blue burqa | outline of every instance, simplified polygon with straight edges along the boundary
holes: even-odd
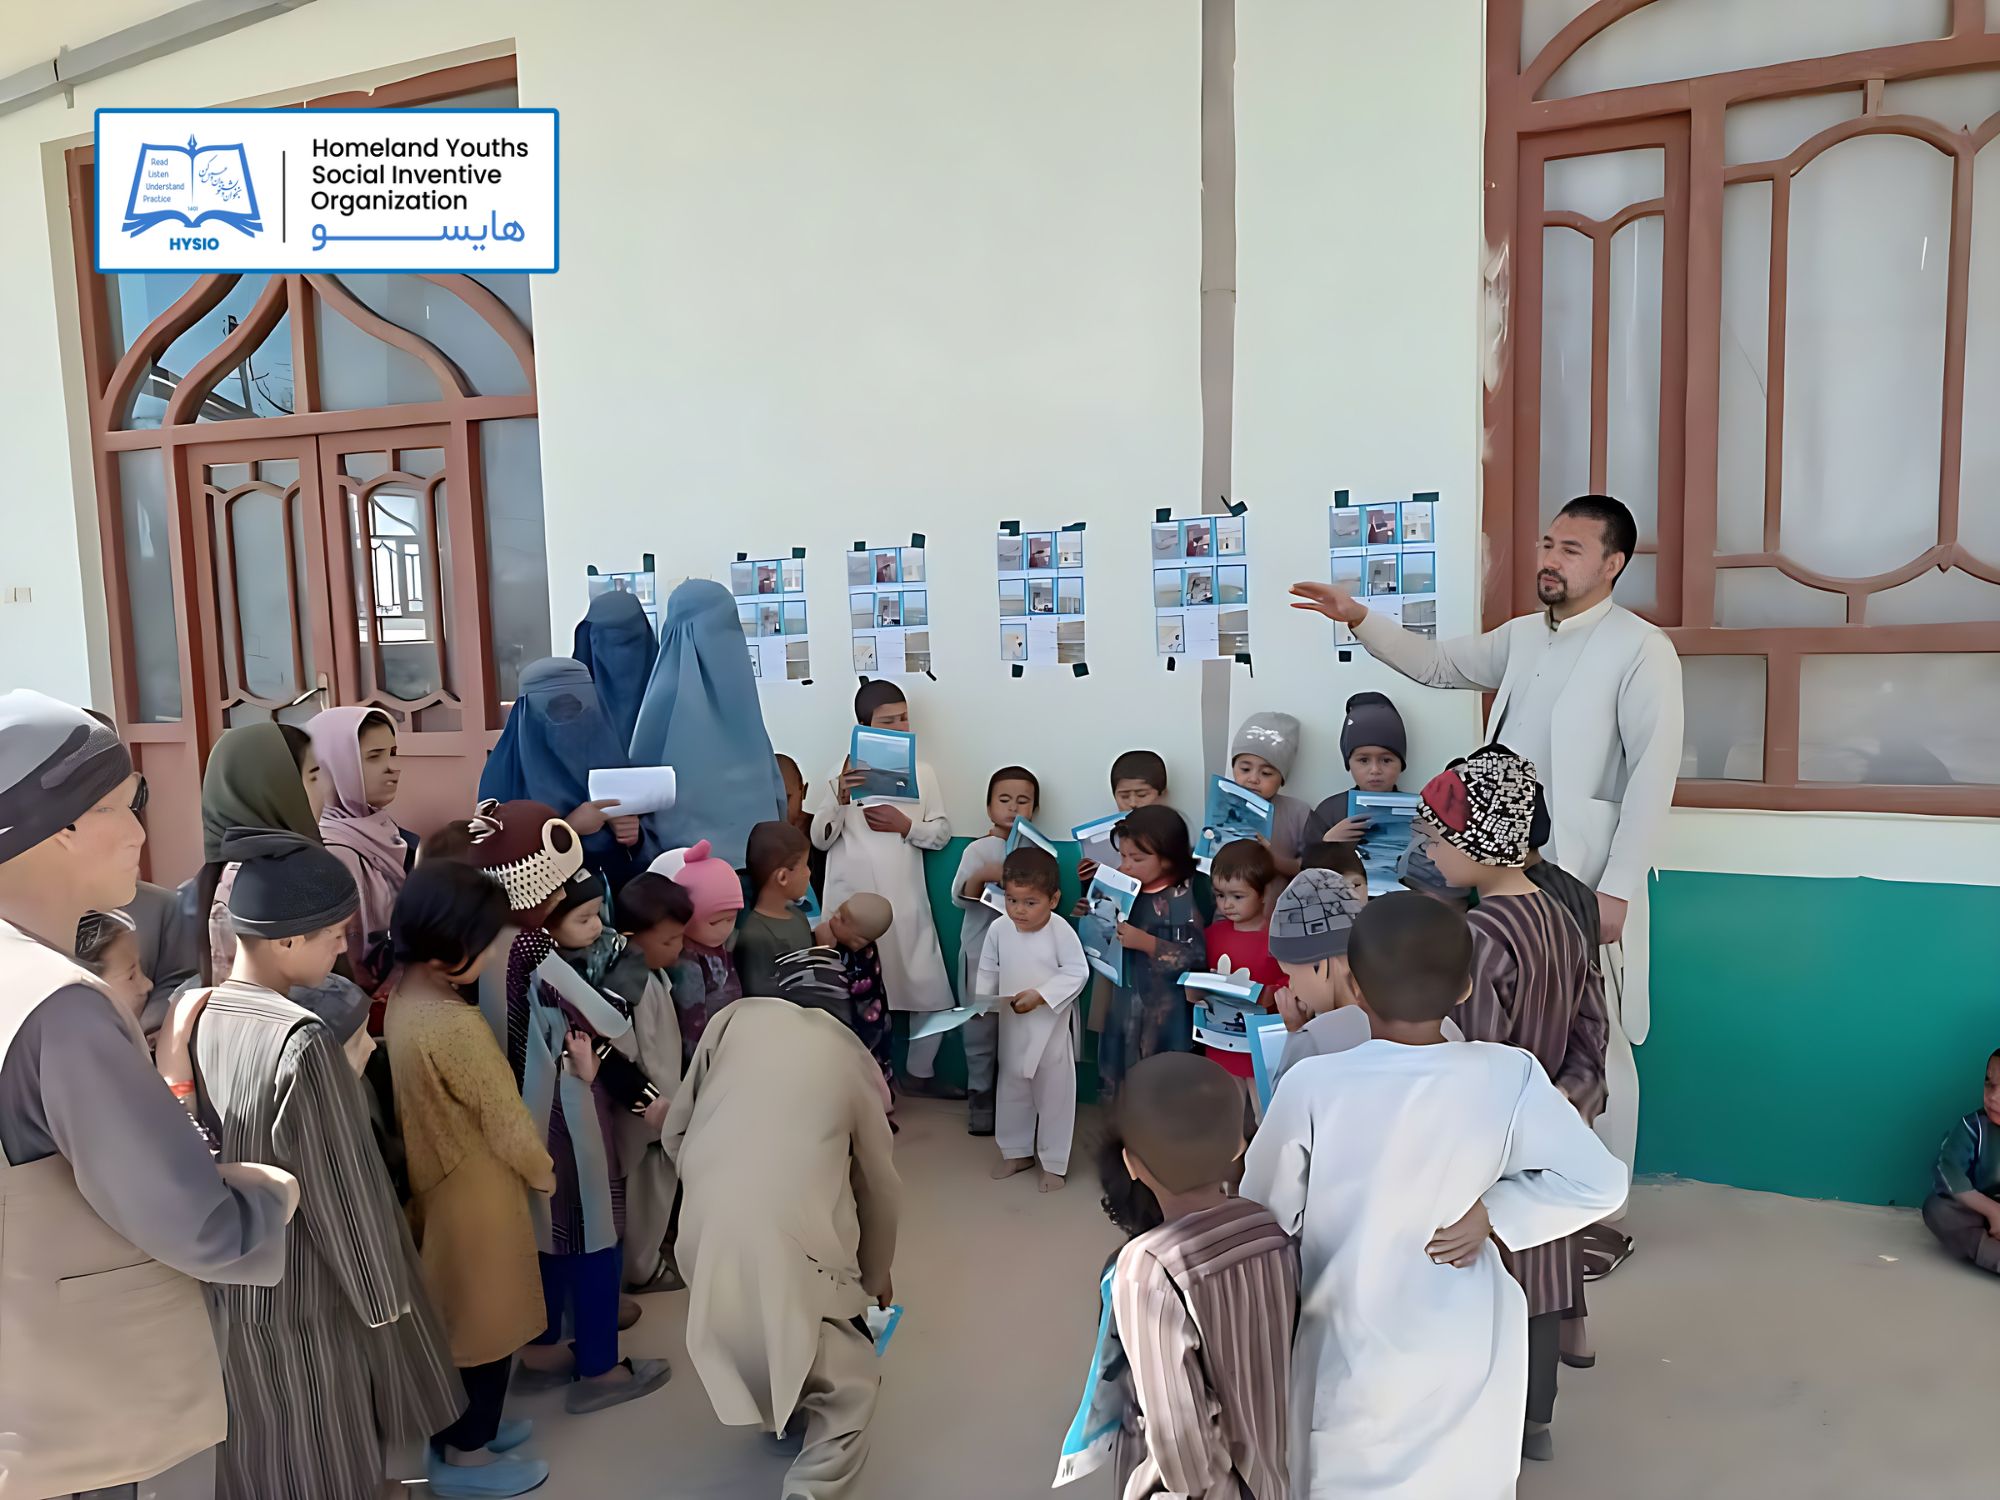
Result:
[[[734,600],[721,583],[693,578],[677,587],[667,602],[659,653],[630,747],[637,764],[673,766],[677,779],[677,805],[659,817],[660,834],[669,849],[709,840],[715,854],[741,869],[750,830],[758,822],[785,819],[788,802],[761,711],[757,685]]]
[[[589,670],[570,658],[547,658],[529,665],[521,673],[518,693],[500,737],[481,774],[478,791],[480,799],[529,800],[545,803],[564,816],[589,799],[588,782],[590,770],[634,764],[604,711]],[[631,878],[642,871],[663,849],[657,815],[642,817],[640,843],[627,848],[607,828],[584,838],[587,865],[602,875],[613,895]]]
[[[596,686],[601,705],[621,745],[629,746],[658,650],[658,639],[641,603],[630,591],[611,590],[596,596],[576,628],[573,657],[589,670]]]

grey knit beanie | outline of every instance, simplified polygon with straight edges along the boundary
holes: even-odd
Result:
[[[82,710],[32,690],[19,689],[0,694],[0,862],[12,860],[74,822],[132,775],[132,759],[114,731]]]
[[[1231,761],[1243,754],[1255,755],[1267,761],[1277,769],[1284,780],[1289,781],[1300,745],[1301,722],[1291,714],[1280,712],[1261,712],[1248,716],[1236,732],[1229,751]]]
[[[1348,701],[1340,738],[1340,748],[1343,764],[1347,763],[1357,748],[1373,745],[1388,749],[1408,766],[1406,729],[1400,714],[1389,698],[1378,692],[1363,692],[1352,695]]]
[[[1330,869],[1305,869],[1292,879],[1273,905],[1269,926],[1268,945],[1272,958],[1284,963],[1310,964],[1346,954],[1353,921],[1365,906],[1365,900],[1355,893],[1345,877]]]

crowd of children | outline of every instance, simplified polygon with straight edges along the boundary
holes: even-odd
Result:
[[[158,1069],[228,1162],[272,1162],[296,1177],[299,1209],[284,1281],[212,1290],[231,1413],[219,1494],[361,1497],[405,1434],[429,1439],[426,1476],[442,1496],[521,1494],[547,1477],[502,1409],[509,1389],[558,1388],[577,1415],[641,1398],[669,1380],[667,1362],[623,1357],[619,1335],[640,1313],[625,1292],[690,1289],[689,1349],[721,1416],[806,1433],[792,1494],[852,1494],[868,1409],[844,1328],[865,1302],[886,1301],[895,1190],[871,1117],[892,1131],[897,1096],[966,1098],[937,1078],[938,1041],[961,1019],[969,1132],[996,1138],[995,1179],[1035,1170],[1046,1193],[1070,1174],[1079,1057],[1093,1034],[1098,1093],[1116,1119],[1131,1242],[1117,1259],[1113,1305],[1130,1372],[1120,1463],[1131,1494],[1506,1494],[1521,1455],[1548,1456],[1559,1320],[1582,1304],[1569,1236],[1618,1204],[1623,1177],[1586,1128],[1604,1098],[1604,1011],[1587,890],[1532,854],[1546,829],[1531,765],[1489,745],[1429,781],[1397,894],[1371,899],[1359,856],[1370,818],[1345,792],[1314,803],[1290,791],[1303,729],[1291,714],[1252,714],[1230,741],[1229,777],[1272,804],[1270,836],[1225,843],[1201,869],[1158,753],[1130,750],[1111,765],[1117,861],[1137,893],[1115,932],[1123,978],[1094,982],[1053,854],[1010,835],[1041,806],[1034,772],[1007,764],[987,782],[985,830],[963,851],[949,893],[963,917],[954,983],[932,919],[923,861],[952,837],[935,772],[918,760],[912,801],[856,800],[864,775],[846,761],[812,787],[754,726],[764,770],[684,748],[677,817],[628,817],[588,793],[593,769],[647,763],[642,744],[690,746],[655,692],[717,734],[756,709],[739,638],[719,633],[708,592],[677,590],[659,652],[637,648],[626,611],[594,604],[573,658],[531,665],[474,807],[418,845],[393,816],[400,778],[395,723],[374,708],[228,730],[212,753],[202,796],[206,865],[192,893],[208,950],[157,1030]],[[845,1081],[823,1102],[854,1158],[835,1299],[811,1302],[828,1330],[753,1373],[733,1351],[748,1322],[742,1255],[776,1255],[720,1184],[718,1077],[834,1065]],[[1289,1035],[1266,1103],[1246,1051],[1195,1053],[1189,975],[1252,980]],[[75,953],[138,1026],[156,988],[132,917],[109,911],[84,922]],[[1379,693],[1350,700],[1340,744],[1357,792],[1394,791],[1408,757],[1401,717]],[[1979,1147],[1945,1182],[1937,1221],[2000,1223]],[[854,699],[858,725],[907,731],[911,705],[891,682],[867,681]],[[764,1007],[778,998],[823,1013],[803,1032]],[[726,817],[700,825],[706,765]],[[852,1228],[864,1176],[878,1218]],[[916,1024],[894,1064],[892,1014]],[[331,1385],[309,1402],[300,1383],[323,1369]],[[769,1058],[751,1060],[744,1039],[769,1033]],[[767,1266],[772,1295],[805,1296]]]

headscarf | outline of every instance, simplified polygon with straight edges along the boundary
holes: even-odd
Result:
[[[563,817],[589,800],[589,775],[593,769],[626,767],[633,763],[605,713],[591,673],[579,662],[569,658],[547,658],[529,665],[520,675],[518,694],[501,735],[481,775],[477,792],[481,799],[545,803]],[[609,886],[617,890],[664,848],[658,834],[658,814],[643,817],[640,844],[628,849],[606,828],[583,838],[587,864],[604,872]]]
[[[689,846],[708,839],[716,855],[734,868],[744,863],[749,832],[758,822],[786,817],[787,801],[763,715],[735,602],[725,587],[715,581],[691,579],[678,586],[668,600],[659,653],[631,745],[633,760],[642,765],[671,765],[677,774],[677,805],[657,818],[664,846]]]
[[[591,672],[605,713],[621,744],[629,747],[659,647],[658,639],[641,603],[632,592],[613,589],[596,596],[576,628],[572,656]]]
[[[359,889],[361,926],[360,953],[363,957],[379,936],[388,932],[394,905],[406,877],[406,845],[392,815],[365,802],[359,733],[372,720],[393,727],[393,721],[380,708],[349,706],[328,709],[315,716],[306,727],[332,788],[318,826],[325,845],[351,856],[347,863]]]
[[[322,842],[293,752],[278,722],[266,721],[227,729],[212,747],[203,780],[201,803],[205,861],[214,864],[223,862],[222,842],[231,829],[264,829],[290,832],[315,845]]]

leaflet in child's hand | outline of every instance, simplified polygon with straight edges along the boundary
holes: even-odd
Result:
[[[1012,853],[1024,843],[1040,848],[1054,857],[1060,858],[1055,844],[1033,826],[1030,820],[1017,817],[1004,847],[1003,856]],[[1004,890],[999,883],[987,882],[982,890],[981,903],[1004,915],[1005,911]]]
[[[1214,855],[1223,845],[1241,839],[1268,839],[1272,830],[1274,809],[1270,801],[1224,777],[1216,776],[1211,779],[1206,803],[1203,825],[1193,847],[1197,866],[1205,874],[1210,868]]]
[[[1355,849],[1366,874],[1370,896],[1400,890],[1399,864],[1413,839],[1420,802],[1419,794],[1395,792],[1373,793],[1356,790],[1350,794],[1351,815],[1368,817],[1369,824]]]
[[[1077,921],[1078,936],[1093,969],[1121,987],[1125,982],[1125,950],[1117,936],[1117,926],[1129,918],[1140,890],[1139,882],[1116,868],[1100,865],[1085,898],[1087,911]]]
[[[1120,859],[1113,832],[1127,815],[1118,812],[1072,828],[1072,837],[1081,845],[1081,858],[1097,864],[1116,866]]]
[[[939,1035],[963,1026],[971,1020],[992,1010],[998,997],[988,995],[974,997],[971,1003],[945,1010],[912,1015],[908,1038],[913,1041],[934,1035]]]
[[[1126,1360],[1113,1314],[1113,1284],[1115,1267],[1107,1267],[1100,1279],[1100,1319],[1089,1372],[1077,1412],[1062,1443],[1058,1467],[1052,1488],[1060,1487],[1098,1469],[1112,1456],[1125,1414],[1126,1386]]]
[[[851,770],[863,773],[865,780],[850,793],[849,801],[855,805],[885,801],[915,802],[921,800],[918,785],[915,735],[905,732],[879,729],[857,725],[852,732],[849,761]]]
[[[874,1341],[875,1351],[879,1358],[884,1354],[901,1320],[904,1310],[901,1304],[892,1304],[889,1308],[871,1307],[865,1310],[865,1321]]]
[[[672,809],[676,800],[676,777],[672,766],[651,767],[603,767],[590,769],[588,783],[589,798],[593,801],[617,800],[617,806],[608,810],[609,817],[642,816]]]

